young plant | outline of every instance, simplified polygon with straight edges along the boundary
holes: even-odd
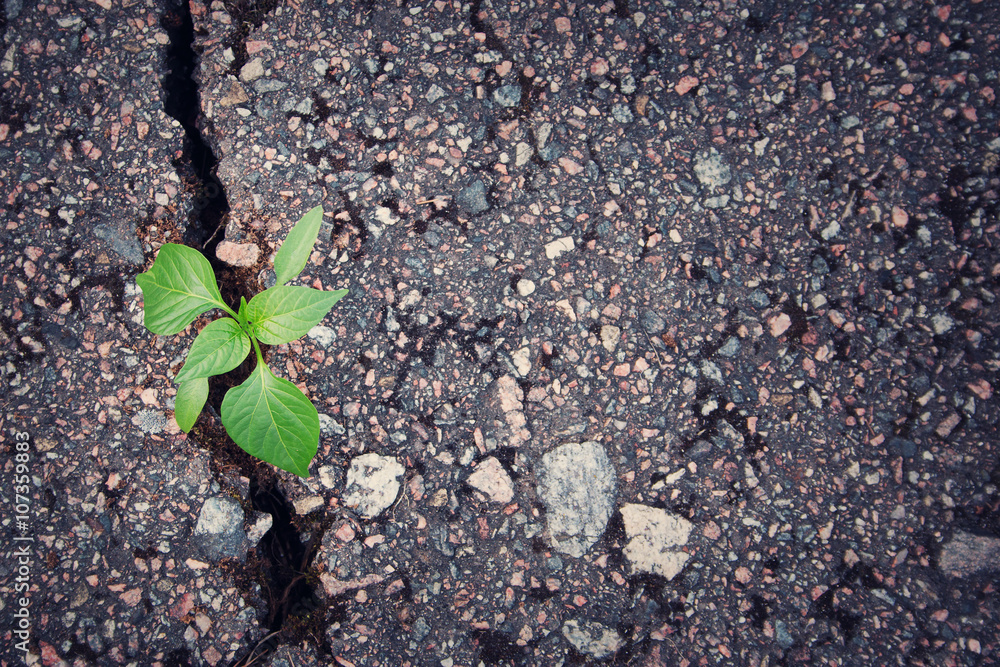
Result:
[[[348,290],[323,291],[307,287],[285,285],[302,271],[316,242],[322,218],[322,207],[314,207],[297,222],[273,259],[277,284],[247,301],[243,296],[237,312],[223,301],[210,264],[200,252],[189,247],[170,243],[162,245],[151,269],[135,278],[144,295],[144,324],[153,334],[172,335],[179,333],[203,313],[218,308],[231,316],[212,321],[199,333],[189,351],[184,365],[176,377],[175,419],[184,432],[191,430],[208,397],[208,378],[237,368],[254,348],[257,364],[247,381],[227,391],[220,410],[223,424],[230,437],[244,450],[262,460],[303,477],[308,477],[308,465],[317,452],[320,428],[317,409],[294,384],[275,375],[264,362],[259,343],[277,345],[296,340],[320,322]]]

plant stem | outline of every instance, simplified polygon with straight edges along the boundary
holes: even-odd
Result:
[[[225,312],[238,321],[239,321],[239,317],[237,313],[224,303],[219,302],[218,304],[220,308],[224,310]]]
[[[256,353],[258,364],[263,365],[265,364],[258,342],[255,337],[251,335],[250,339]]]

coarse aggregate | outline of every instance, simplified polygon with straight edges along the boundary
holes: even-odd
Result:
[[[989,1],[774,4],[736,0],[649,2],[216,2],[181,5],[96,0],[88,5],[5,3],[0,159],[4,232],[0,324],[5,380],[0,438],[12,454],[17,430],[31,435],[31,523],[25,531],[7,510],[0,518],[5,539],[34,537],[29,664],[235,665],[257,657],[266,664],[407,665],[986,665],[998,662],[1000,542],[996,375],[998,368],[998,60],[1000,17]],[[188,16],[193,23],[200,138],[212,148],[228,205],[215,253],[234,289],[258,290],[274,284],[269,262],[292,224],[311,206],[325,206],[320,240],[298,284],[351,292],[308,337],[266,351],[271,368],[298,385],[320,409],[322,434],[308,480],[253,464],[232,451],[211,408],[187,437],[172,418],[173,379],[206,315],[177,337],[147,333],[135,280],[163,242],[188,242],[206,196],[188,160],[189,131],[165,113],[164,61]],[[315,592],[271,638],[267,556],[257,542],[271,520],[252,508],[252,487],[276,479],[310,559],[302,574]],[[13,645],[14,603],[5,595],[0,603],[4,640]],[[9,557],[0,563],[5,591],[17,572]],[[557,491],[576,478],[585,492]]]

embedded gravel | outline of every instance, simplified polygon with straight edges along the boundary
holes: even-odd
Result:
[[[996,373],[998,369],[998,43],[1000,16],[985,2],[815,3],[788,8],[745,0],[587,3],[482,2],[167,4],[97,0],[85,7],[6,2],[0,99],[0,180],[4,221],[0,330],[3,353],[4,537],[32,537],[29,664],[294,665],[802,664],[985,665],[1000,661],[996,575],[1000,570]],[[165,241],[190,242],[206,195],[191,163],[190,131],[165,114],[165,57],[190,17],[200,103],[197,130],[214,151],[228,207],[214,252],[237,290],[258,290],[274,283],[269,261],[292,224],[313,205],[324,205],[324,228],[299,284],[352,291],[307,338],[267,350],[270,366],[304,390],[321,413],[321,443],[308,480],[251,463],[227,446],[211,408],[188,437],[173,422],[173,380],[205,315],[180,336],[156,337],[144,330],[136,276]],[[283,603],[288,619],[272,637],[275,598],[261,535],[277,518],[253,511],[253,489],[276,478],[308,557],[296,565],[315,595]],[[15,440],[30,435],[30,522],[15,518]],[[11,594],[0,603],[0,634],[14,647],[17,603]],[[19,562],[0,558],[0,583],[12,591]]]

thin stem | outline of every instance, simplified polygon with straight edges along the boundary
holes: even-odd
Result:
[[[224,303],[218,301],[218,306],[225,311],[225,312],[238,321],[239,321],[239,317],[237,313]]]
[[[255,337],[251,335],[250,339],[256,353],[258,364],[264,365],[265,364],[258,342]]]

